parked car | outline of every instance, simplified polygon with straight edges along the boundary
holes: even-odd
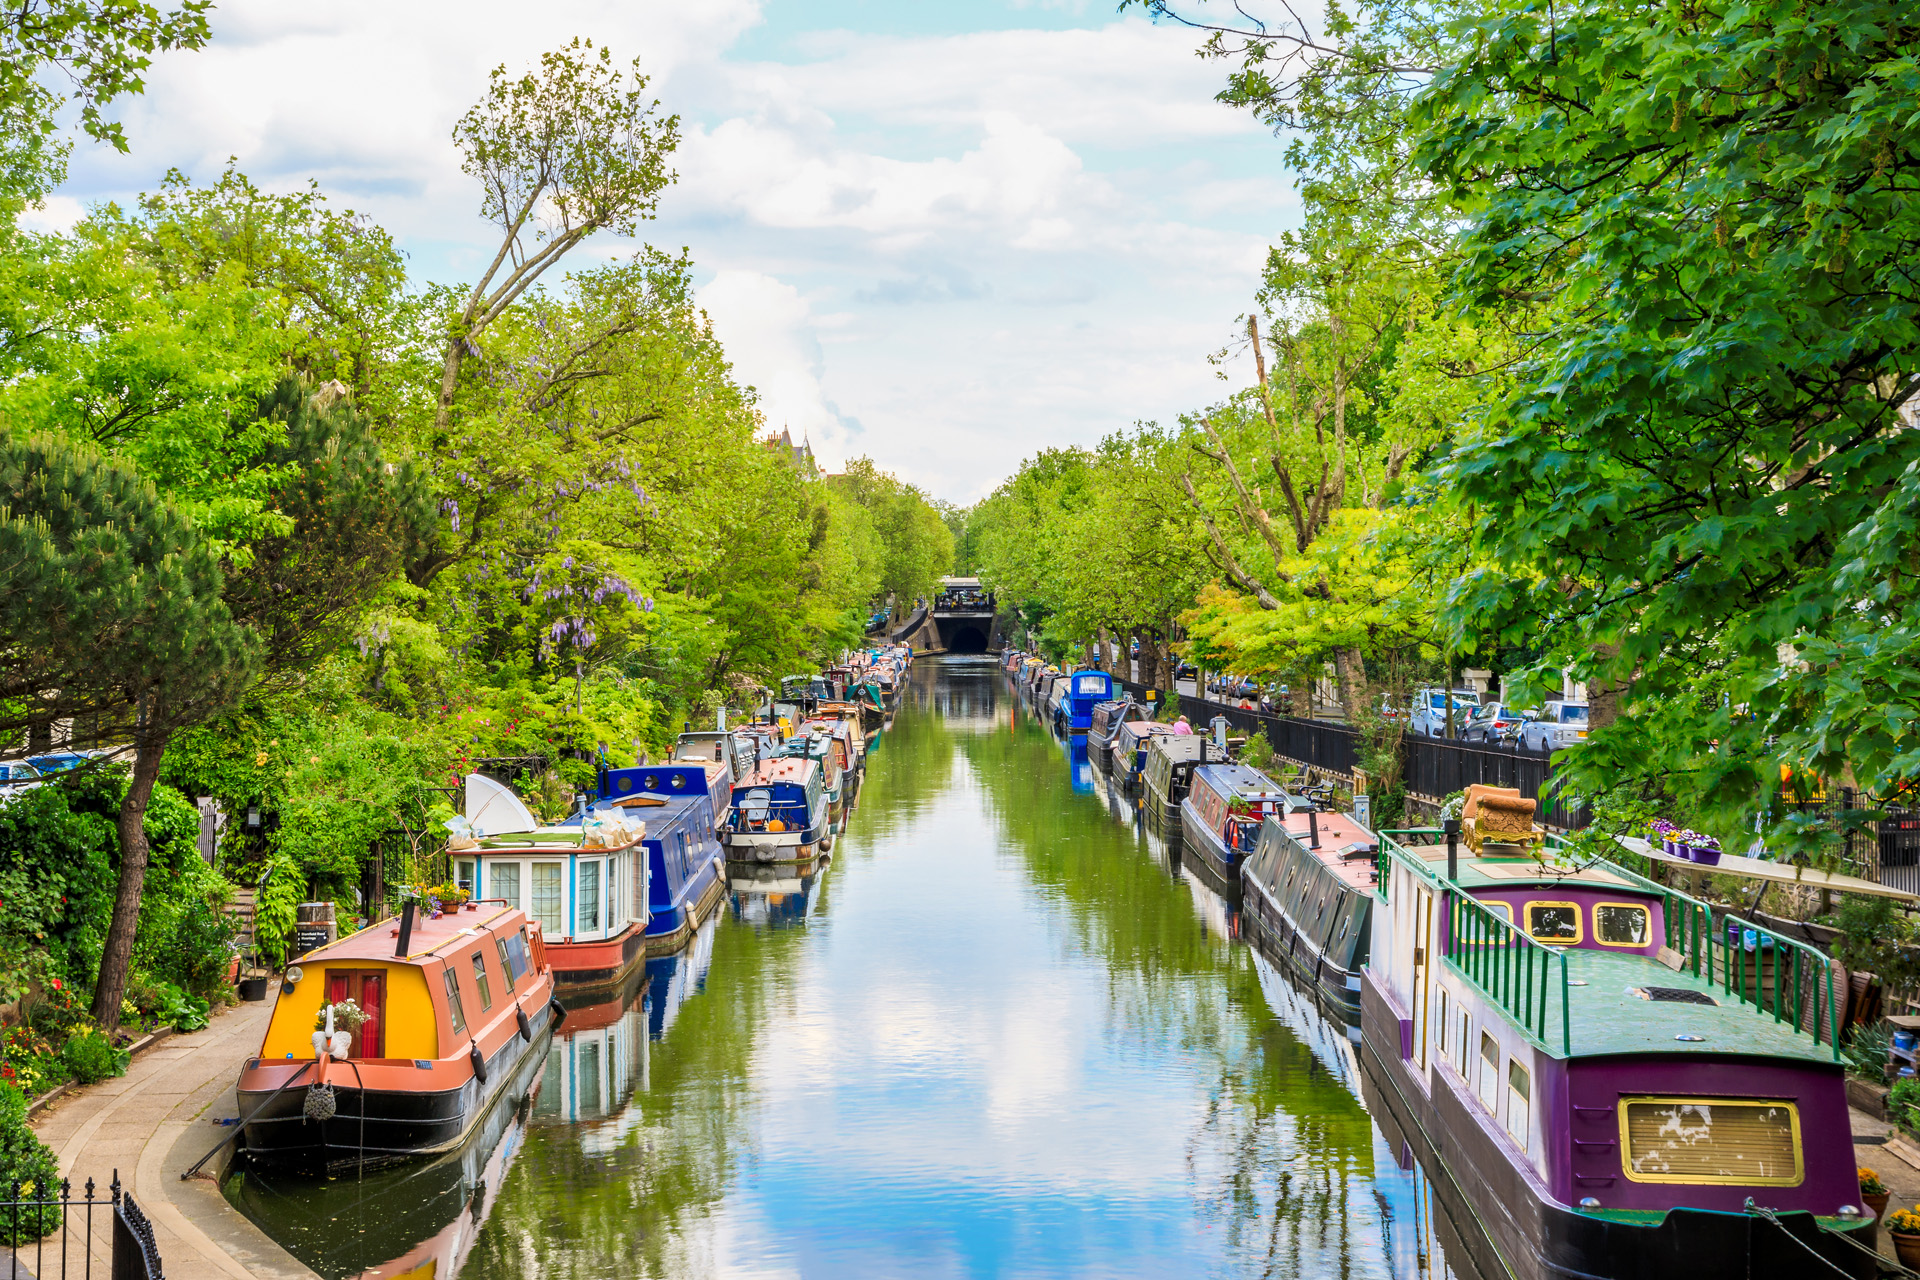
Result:
[[[55,752],[49,754],[29,757],[27,763],[43,775],[58,773],[77,768],[88,762],[90,756],[74,752]]]
[[[1523,714],[1506,703],[1495,701],[1481,705],[1474,713],[1460,734],[1462,741],[1493,745],[1512,740],[1525,720]]]
[[[1544,705],[1537,718],[1527,722],[1521,729],[1520,745],[1523,750],[1546,752],[1570,746],[1586,738],[1589,709],[1586,703],[1563,701],[1550,701]]]
[[[1446,737],[1447,721],[1448,690],[1424,688],[1416,692],[1409,722],[1409,732],[1437,737]],[[1455,690],[1451,695],[1453,710],[1453,726],[1456,733],[1466,724],[1470,715],[1478,709],[1478,695],[1472,692]]]
[[[1186,661],[1179,661],[1176,666],[1175,674],[1177,680],[1193,679],[1196,675],[1197,669],[1193,663]]]
[[[0,793],[12,793],[27,789],[36,783],[42,776],[32,765],[22,761],[6,763],[0,763]]]

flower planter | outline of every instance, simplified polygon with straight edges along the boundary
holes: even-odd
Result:
[[[1891,1192],[1884,1192],[1873,1194],[1862,1192],[1862,1198],[1865,1204],[1873,1214],[1877,1224],[1884,1221],[1891,1196]]]
[[[1897,1257],[1902,1266],[1914,1269],[1920,1269],[1920,1233],[1900,1232],[1891,1232],[1891,1237],[1894,1243]]]
[[[1722,853],[1721,849],[1695,845],[1690,845],[1688,855],[1692,861],[1698,864],[1707,866],[1716,865],[1720,860]]]

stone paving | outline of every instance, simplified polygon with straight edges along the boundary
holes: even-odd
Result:
[[[77,1185],[92,1177],[103,1190],[116,1173],[152,1222],[168,1280],[227,1277],[273,1280],[317,1280],[314,1273],[282,1250],[225,1201],[210,1176],[181,1181],[179,1174],[232,1130],[213,1121],[235,1116],[233,1086],[242,1063],[259,1048],[277,991],[267,1000],[218,1011],[206,1031],[165,1038],[137,1056],[126,1076],[64,1095],[29,1121],[59,1159],[62,1173]],[[95,1213],[92,1243],[97,1275],[109,1260],[111,1214]],[[20,1251],[31,1266],[31,1248]],[[217,1156],[207,1169],[223,1164]]]

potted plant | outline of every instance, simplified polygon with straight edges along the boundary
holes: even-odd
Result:
[[[1892,1212],[1886,1221],[1889,1232],[1895,1245],[1896,1254],[1901,1265],[1910,1268],[1920,1268],[1920,1213],[1913,1209],[1900,1209]]]
[[[1876,1222],[1884,1222],[1890,1197],[1889,1189],[1879,1179],[1876,1171],[1868,1167],[1860,1167],[1857,1171],[1862,1199],[1875,1216]]]

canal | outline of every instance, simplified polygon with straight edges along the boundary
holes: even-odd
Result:
[[[1240,942],[1229,907],[1179,868],[1177,846],[1131,820],[1129,807],[1030,714],[991,659],[924,660],[874,751],[857,809],[825,869],[781,882],[744,879],[685,954],[652,964],[644,988],[571,1013],[523,1103],[503,1105],[470,1149],[434,1163],[325,1182],[235,1174],[228,1198],[321,1275],[499,1278],[653,1276],[1152,1276],[1447,1277],[1448,1223],[1435,1217],[1429,1188],[1362,1106],[1352,1046],[1280,974]]]

